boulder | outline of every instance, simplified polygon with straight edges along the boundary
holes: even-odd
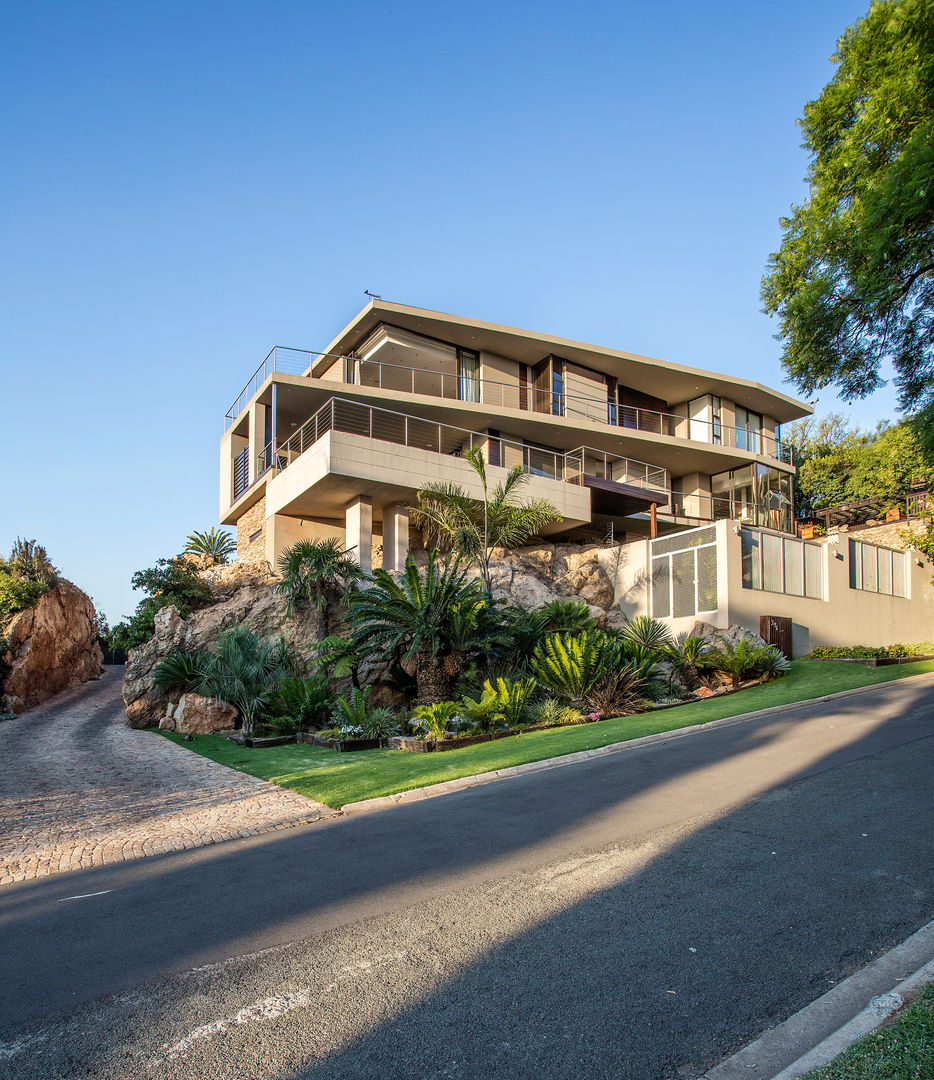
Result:
[[[170,702],[166,714],[159,722],[158,727],[183,733],[198,734],[210,734],[216,731],[229,730],[237,726],[237,711],[213,698],[208,698],[191,691],[182,695],[176,706]]]
[[[94,623],[95,611],[92,600],[72,582],[61,581],[40,597],[34,608],[15,614],[1,632],[8,646],[2,661],[9,670],[0,694],[0,711],[18,713],[34,707],[56,694],[79,685],[101,674],[103,660]]]
[[[697,636],[709,639],[716,645],[735,645],[740,639],[746,639],[754,646],[767,646],[767,642],[751,630],[738,624],[731,624],[725,628],[718,628],[709,623],[702,621],[697,621],[690,630],[690,636]]]

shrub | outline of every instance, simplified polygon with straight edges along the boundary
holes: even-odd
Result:
[[[0,626],[14,614],[33,607],[41,596],[60,581],[58,572],[49,559],[45,548],[34,540],[17,539],[13,545],[8,559],[0,558]]]
[[[628,664],[606,674],[592,686],[586,695],[585,700],[587,709],[609,717],[629,715],[643,710],[646,705],[645,693],[646,689],[646,682],[635,665]]]
[[[710,666],[710,659],[714,650],[708,640],[702,637],[683,634],[663,647],[662,654],[673,672],[689,691],[697,686],[700,671]]]
[[[529,701],[536,688],[534,680],[530,679],[508,680],[499,676],[495,681],[487,680],[479,699],[464,698],[460,705],[465,717],[475,726],[482,730],[490,730],[498,726],[513,728],[528,721],[530,713]]]
[[[364,738],[364,732],[362,726],[358,725],[344,725],[323,729],[317,733],[322,738],[343,740],[360,739]]]
[[[537,724],[549,727],[576,724],[582,724],[587,722],[587,717],[578,710],[561,702],[554,698],[548,698],[533,711],[533,721]]]
[[[277,716],[290,718],[295,728],[311,729],[318,728],[324,723],[334,703],[332,691],[326,678],[320,677],[310,678],[287,678],[282,680],[273,695],[266,711]]]
[[[238,626],[224,632],[218,639],[213,650],[206,655],[202,677],[198,684],[199,692],[225,702],[238,710],[241,719],[243,736],[252,736],[257,717],[268,704],[274,690],[279,682],[291,674],[292,659],[282,641],[274,643],[261,642],[247,627]]]
[[[457,718],[462,708],[457,702],[449,701],[435,704],[417,706],[414,711],[414,719],[411,726],[413,731],[418,737],[433,738],[443,738]]]
[[[555,634],[548,637],[532,656],[531,665],[533,672],[541,685],[566,702],[581,703],[592,688],[608,671],[614,659],[615,650],[610,638],[596,630],[586,630],[576,636],[565,634]]]
[[[671,634],[667,626],[659,620],[644,614],[637,616],[626,624],[620,633],[622,637],[636,647],[650,653],[660,653],[671,641]]]
[[[732,688],[736,690],[744,676],[758,670],[758,665],[762,660],[762,648],[757,646],[748,638],[743,637],[731,644],[725,643],[711,654],[710,663],[713,669],[730,677]]]
[[[168,692],[179,692],[184,693],[197,690],[204,673],[207,656],[205,650],[198,649],[189,651],[178,651],[166,657],[158,664],[153,673],[153,681],[156,686]]]
[[[368,709],[361,726],[366,738],[384,741],[401,733],[401,726],[393,708],[381,706]]]
[[[171,605],[175,606],[182,618],[186,618],[194,611],[211,604],[213,599],[209,588],[188,561],[181,557],[159,559],[153,567],[134,573],[131,578],[132,589],[147,593],[132,616],[113,627],[112,646],[117,649],[135,648],[151,639],[154,633],[154,620],[158,610]]]
[[[7,621],[11,616],[19,612],[33,607],[39,598],[46,590],[36,583],[13,577],[0,569],[0,625]]]
[[[757,650],[758,656],[755,663],[755,669],[768,679],[778,678],[787,674],[790,669],[790,663],[781,651],[773,646],[761,647]]]

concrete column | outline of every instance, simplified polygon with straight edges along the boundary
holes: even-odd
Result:
[[[350,555],[365,573],[369,574],[372,570],[372,500],[367,497],[360,497],[348,505],[345,512],[345,547],[350,549]]]
[[[409,518],[407,509],[401,502],[387,505],[383,510],[383,568],[389,571],[403,571],[408,550],[409,530]]]
[[[256,480],[261,471],[261,467],[259,462],[260,454],[264,447],[265,443],[266,405],[257,401],[250,406],[248,419],[249,439],[249,479],[251,484]]]

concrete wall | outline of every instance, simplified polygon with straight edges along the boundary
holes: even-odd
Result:
[[[744,588],[742,578],[742,542],[737,522],[723,521],[716,522],[718,606],[714,613],[665,620],[675,634],[689,631],[698,619],[722,628],[732,625],[743,625],[757,634],[761,615],[774,615],[793,619],[793,655],[805,655],[816,645],[849,646],[860,644],[873,646],[934,641],[934,563],[913,553],[908,554],[907,598],[849,588],[849,547],[845,533],[840,535],[839,544],[821,544],[823,600]],[[650,561],[650,541],[638,540],[622,547],[615,584],[617,603],[622,614],[629,618],[639,614],[651,614]]]

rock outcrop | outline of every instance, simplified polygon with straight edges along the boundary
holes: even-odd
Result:
[[[237,724],[237,713],[235,709],[212,698],[208,698],[193,692],[189,692],[182,695],[177,705],[170,701],[165,716],[159,721],[158,728],[192,734],[207,734],[235,728]]]
[[[2,660],[8,671],[0,697],[0,711],[19,713],[36,706],[56,694],[79,685],[100,674],[103,660],[94,623],[95,609],[88,595],[70,582],[62,581],[41,596],[34,608],[15,614],[2,631],[8,649]]]
[[[184,620],[173,606],[162,609],[155,617],[155,637],[129,654],[124,685],[128,724],[138,728],[156,726],[167,719],[177,725],[177,712],[182,706],[183,722],[190,722],[188,700],[180,702],[178,693],[170,695],[153,684],[153,673],[160,660],[176,651],[209,647],[225,629],[244,624],[263,640],[284,637],[301,659],[325,634],[319,613],[306,609],[288,617],[284,599],[278,595],[267,567],[248,563],[215,567],[201,571],[217,601]],[[491,569],[494,594],[533,610],[557,599],[585,600],[593,617],[602,624],[623,620],[620,611],[614,608],[614,585],[619,546],[546,545],[497,553]],[[340,623],[340,613],[332,610],[327,633],[342,633],[346,628]],[[373,697],[381,704],[392,701],[392,693],[384,688]],[[214,716],[204,722],[228,727]],[[427,552],[418,552],[417,559],[427,561]]]

